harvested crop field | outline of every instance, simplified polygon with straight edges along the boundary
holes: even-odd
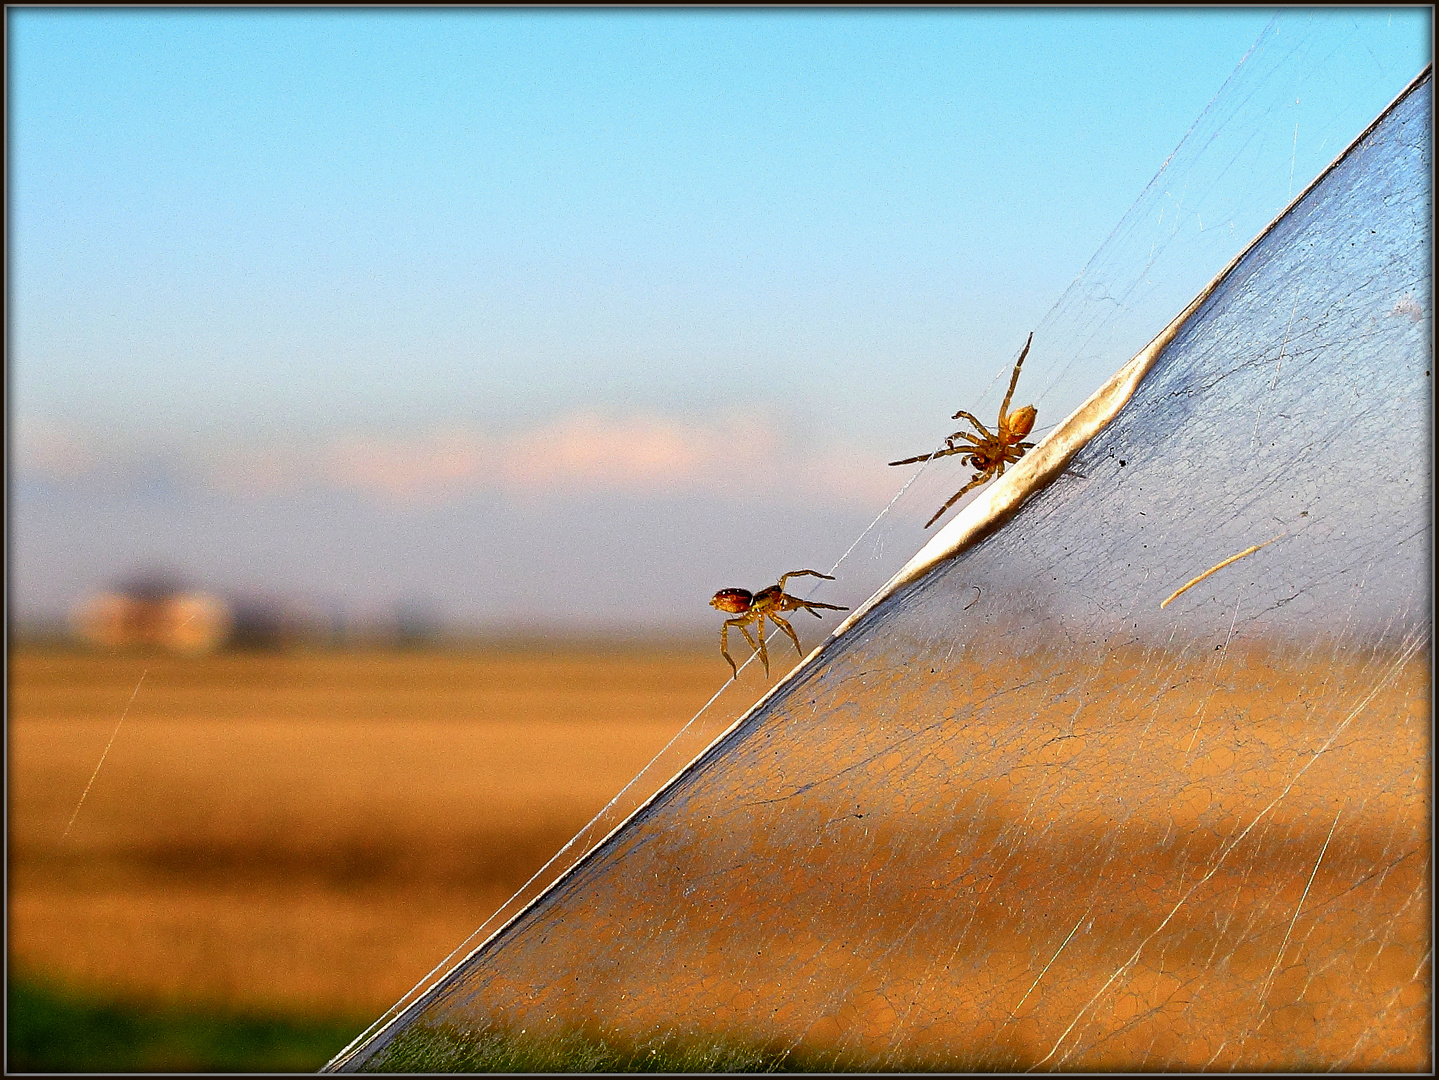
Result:
[[[729,674],[712,643],[664,647],[497,647],[467,652],[239,653],[192,659],[31,650],[11,652],[9,729],[10,959],[13,971],[60,979],[69,986],[132,998],[363,1017],[380,1014],[494,912],[661,749]],[[123,721],[67,837],[67,823],[122,715]],[[765,683],[744,681],[730,708],[754,699]]]
[[[1042,1060],[1050,1023],[1114,1024],[1092,1066],[1125,1065],[1155,1053],[1219,1060],[1230,1033],[1268,1007],[1263,1031],[1249,1040],[1257,1060],[1281,1062],[1303,1025],[1329,1025],[1324,1060],[1412,1070],[1428,1064],[1429,671],[1424,657],[1377,685],[1369,666],[1328,665],[1308,683],[1260,678],[1267,654],[1237,650],[1225,662],[1247,690],[1235,697],[1206,665],[1165,669],[1166,707],[1130,725],[1139,658],[1115,649],[1034,681],[1073,706],[1059,720],[1015,696],[954,724],[954,744],[890,739],[856,707],[817,710],[807,698],[764,750],[768,762],[787,736],[832,779],[812,821],[799,802],[731,793],[703,806],[673,840],[706,849],[675,853],[666,837],[649,837],[638,869],[590,892],[582,945],[598,948],[637,912],[649,932],[625,939],[632,958],[656,941],[675,954],[664,906],[715,850],[731,850],[710,925],[683,906],[690,970],[743,982],[650,994],[650,1009],[700,1016],[730,1033],[766,1038],[774,991],[802,1004],[829,980],[842,1008],[804,1033],[811,1050],[855,1026],[879,1049],[896,1023],[860,952],[825,949],[846,935],[851,881],[886,899],[869,924],[884,940],[910,943],[883,968],[913,1007],[931,1010],[936,1054],[945,1016],[968,1009],[963,1028],[1005,1013],[1003,1060]],[[686,648],[487,649],[466,653],[275,653],[160,660],[35,651],[11,653],[9,952],[13,970],[135,999],[283,1010],[295,1016],[375,1018],[472,933],[653,757],[722,684],[727,670],[709,642]],[[883,719],[953,717],[992,695],[998,675],[981,663],[924,692],[958,697],[894,709]],[[930,985],[929,959],[949,947],[951,919],[965,920],[976,968],[953,986]],[[1360,695],[1371,705],[1314,745],[1310,712]],[[750,670],[707,721],[714,732],[770,685]],[[1108,868],[1101,934],[1070,940],[1099,903],[1088,892],[1095,867]],[[889,802],[851,814],[868,796],[842,787],[884,773]],[[598,1002],[614,1015],[622,1008],[588,983],[569,1007],[577,1021]],[[711,783],[788,783],[804,771],[780,767]],[[121,716],[124,722],[67,837],[67,822]],[[877,674],[834,679],[836,694],[873,692]],[[762,899],[781,881],[795,900],[777,909]],[[629,974],[649,987],[659,961],[637,963]],[[1170,841],[1188,830],[1183,854],[1210,869],[1190,870]],[[1096,810],[1066,817],[1087,791]],[[745,949],[707,944],[758,935]],[[1040,897],[1046,917],[1035,920],[1025,898]],[[536,1004],[533,986],[504,999]],[[1164,1027],[1160,1042],[1134,1016]],[[747,975],[730,956],[756,957]],[[761,804],[785,821],[763,825]]]

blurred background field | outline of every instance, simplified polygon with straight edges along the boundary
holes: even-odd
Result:
[[[227,650],[202,655],[29,644],[10,649],[9,799],[9,1067],[13,1070],[310,1070],[320,1067],[478,928],[642,768],[709,698],[728,672],[712,639],[612,642],[578,639],[476,642],[421,648]],[[1355,957],[1365,987],[1386,993],[1421,991],[1401,977],[1428,943],[1418,923]],[[1424,751],[1418,721],[1386,740],[1368,739],[1363,769],[1384,792],[1396,793],[1407,762]],[[1303,852],[1326,847],[1327,815],[1290,806]],[[1426,662],[1392,690],[1413,714],[1428,709]],[[724,709],[743,709],[771,684],[748,668]],[[1283,905],[1248,929],[1273,938],[1292,926],[1291,909]],[[1390,891],[1416,888],[1403,856],[1384,876]],[[1153,830],[1136,829],[1121,855],[1146,859]],[[67,836],[66,826],[112,734],[116,736]],[[1180,733],[1163,745],[1183,746],[1192,735],[1191,710],[1179,709]],[[1348,864],[1336,847],[1319,888]],[[1427,788],[1409,795],[1410,812],[1427,814]],[[804,1068],[802,1060],[774,1061],[752,1052],[756,1065]],[[861,733],[834,732],[839,743],[864,744]],[[1263,879],[1267,857],[1256,856],[1253,882]],[[921,878],[934,876],[918,856],[911,865]],[[1212,693],[1208,679],[1190,679],[1199,693]],[[721,1046],[731,1057],[754,1048]]]
[[[476,643],[423,649],[249,650],[190,656],[155,650],[105,651],[37,644],[11,648],[9,705],[11,1067],[317,1068],[477,928],[627,783],[708,699],[728,672],[713,641],[689,638],[611,643],[583,639]],[[122,714],[125,719],[67,837],[65,827]],[[108,1038],[97,1058],[83,1058],[84,1045]],[[740,685],[751,698],[766,685],[757,679]]]

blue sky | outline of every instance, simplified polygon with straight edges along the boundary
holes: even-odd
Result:
[[[1272,19],[1271,10],[553,11],[46,10],[8,9],[12,578],[17,612],[55,612],[125,570],[163,563],[221,590],[303,594],[346,609],[420,596],[459,622],[600,619],[591,598],[656,588],[637,621],[682,623],[713,589],[836,558],[904,481],[882,462],[935,443],[955,408],[995,398],[992,383],[1108,239],[1142,250],[1144,222],[1116,229]],[[1294,193],[1430,60],[1429,9],[1293,13],[1262,54],[1267,67],[1224,102],[1271,94],[1270,115],[1204,122],[1269,156],[1189,174],[1196,184],[1270,183],[1249,209],[1260,226]],[[1035,353],[1035,388],[1054,388],[1040,425],[1082,398],[1113,357],[1075,368]],[[1311,73],[1291,111],[1275,81],[1300,67]],[[1258,227],[1236,213],[1231,256]],[[1195,287],[1218,267],[1193,257]]]

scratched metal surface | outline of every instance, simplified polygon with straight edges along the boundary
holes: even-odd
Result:
[[[1238,266],[1162,356],[1120,416],[1002,530],[891,598],[508,928],[463,964],[348,1067],[455,1066],[482,1035],[540,1039],[575,1030],[642,1048],[648,1040],[722,1035],[870,1067],[1149,1069],[1424,1068],[1430,1064],[1430,642],[1432,342],[1431,93],[1425,80]],[[1234,554],[1263,546],[1158,606],[1185,583]]]

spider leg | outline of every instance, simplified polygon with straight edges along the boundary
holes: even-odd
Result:
[[[722,654],[729,663],[734,673],[733,678],[737,681],[737,666],[727,650],[728,630],[730,626],[737,626],[750,644],[757,652],[757,647],[745,624],[749,619],[743,615],[733,619],[725,620],[721,630],[721,648]]]
[[[927,453],[887,463],[892,466],[925,461],[954,454],[968,452],[973,447],[967,446],[953,446]]]
[[[744,622],[738,626],[748,643],[751,645],[752,651],[759,652],[759,646],[751,635]]]
[[[986,471],[976,476],[945,503],[926,523],[924,527],[928,528],[941,516],[962,496],[970,490],[991,478],[992,472]]]
[[[1014,368],[1008,391],[1002,403],[999,415],[999,426],[1004,426],[1008,408],[1017,384],[1020,373],[1020,369],[1026,357],[1032,342],[1033,333],[1031,332]]]
[[[848,608],[835,605],[826,604],[813,601],[801,601],[797,600],[793,608],[788,609],[790,610],[802,608],[808,611],[817,618],[822,618],[814,608],[822,608],[827,610],[848,611]]]
[[[764,623],[765,615],[760,615],[757,621],[758,649],[767,677],[769,676],[769,664],[764,629]],[[773,615],[768,616],[773,618]]]
[[[947,442],[952,442],[957,439],[965,439],[977,445],[982,445],[984,440],[977,435],[967,432],[959,431],[947,437]]]
[[[733,672],[732,678],[737,681],[737,666],[727,650],[727,639],[729,624],[727,619],[721,630],[721,650],[724,657],[729,663]]]
[[[833,576],[806,569],[793,571],[783,574],[777,583],[782,595],[785,582],[790,578],[796,576],[812,576],[827,580],[835,580]]]
[[[982,441],[992,441],[995,437],[985,426],[981,421],[971,413],[961,410],[953,415],[952,419],[958,419],[963,418],[968,420],[977,428],[984,438]]]
[[[778,615],[770,614],[769,618],[781,629],[787,634],[794,644],[798,653],[803,656],[802,650],[798,641],[797,635],[789,622]]]

